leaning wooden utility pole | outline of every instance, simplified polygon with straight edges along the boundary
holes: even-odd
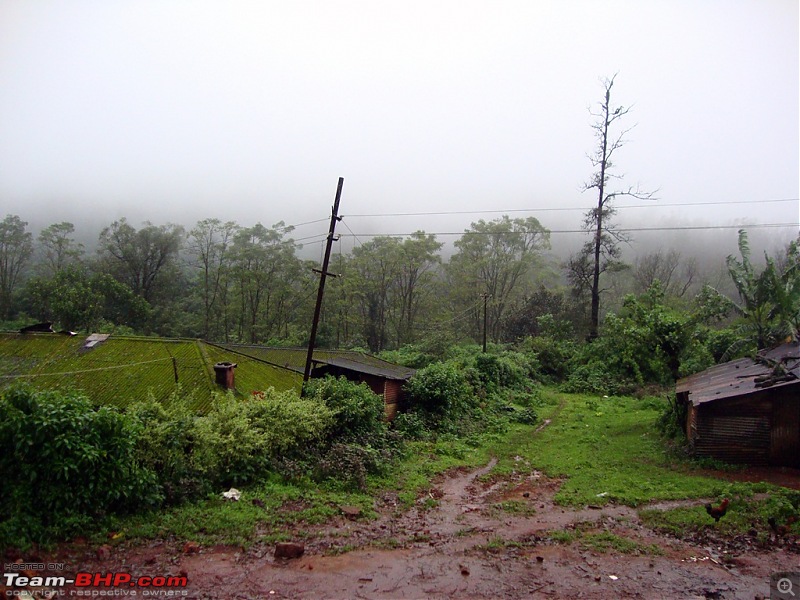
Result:
[[[313,353],[323,299],[325,282],[328,275],[337,276],[328,272],[328,268],[332,246],[335,239],[335,230],[336,222],[342,219],[338,215],[339,206],[344,179],[340,176],[338,183],[334,204],[332,210],[332,214],[324,257],[320,274],[320,281],[311,331],[303,378],[303,389],[301,393],[305,394],[305,385],[310,377]]]

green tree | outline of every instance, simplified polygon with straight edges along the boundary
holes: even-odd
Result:
[[[14,292],[20,282],[21,275],[29,260],[33,251],[32,234],[26,231],[27,222],[23,221],[16,215],[8,215],[0,224],[0,318],[7,319],[11,317]]]
[[[84,252],[84,246],[73,239],[74,225],[68,222],[61,222],[50,225],[41,231],[37,238],[42,256],[41,266],[44,275],[54,275],[69,265],[79,262]]]
[[[728,271],[739,295],[739,302],[733,301],[733,309],[744,323],[737,331],[743,339],[754,341],[759,349],[768,347],[775,341],[778,334],[775,318],[779,311],[776,301],[776,283],[775,262],[765,255],[767,265],[759,274],[750,259],[750,247],[747,241],[747,232],[741,228],[739,232],[739,252],[741,260],[732,255],[727,258]]]
[[[507,215],[490,222],[481,220],[471,226],[455,244],[457,251],[451,259],[447,269],[457,309],[462,310],[474,306],[482,294],[490,294],[490,299],[487,306],[490,336],[495,342],[499,339],[503,320],[506,310],[516,297],[526,291],[536,265],[541,264],[543,250],[549,248],[549,231],[534,217],[511,219]],[[471,326],[472,335],[477,338],[480,328],[480,314],[475,310]]]
[[[98,330],[104,322],[134,328],[141,326],[149,311],[149,306],[144,299],[135,295],[130,288],[106,274],[90,274],[85,267],[78,265],[68,265],[49,278],[37,277],[30,280],[26,287],[32,313],[39,319],[57,322],[63,329],[89,332]]]
[[[800,251],[797,241],[792,241],[787,248],[785,254],[780,262],[772,261],[771,274],[773,280],[774,298],[777,310],[780,330],[786,335],[791,335],[796,341],[800,335]]]
[[[375,352],[413,342],[418,334],[420,318],[425,309],[430,307],[436,276],[436,268],[440,261],[438,252],[442,244],[436,241],[435,236],[419,231],[402,240],[388,236],[376,237],[354,249],[351,258],[346,263],[346,276],[339,294],[340,298],[347,298],[358,308],[359,322],[357,328],[370,350]]]
[[[192,265],[197,271],[197,282],[202,302],[202,332],[205,340],[220,337],[227,341],[230,335],[229,320],[231,293],[232,246],[235,235],[241,228],[234,222],[223,222],[217,219],[206,219],[198,222],[188,235],[187,248],[192,260]]]
[[[394,294],[399,313],[396,325],[396,334],[398,346],[415,341],[417,324],[424,307],[430,307],[430,301],[433,293],[436,274],[435,269],[440,263],[439,251],[443,243],[437,242],[434,235],[427,235],[421,231],[417,231],[402,242],[397,249],[399,262],[393,285]]]
[[[357,309],[361,319],[361,332],[365,341],[371,352],[378,352],[386,348],[389,340],[389,318],[392,286],[397,272],[397,260],[400,255],[400,241],[396,238],[381,235],[353,249],[347,273],[346,282],[350,295],[355,300]]]
[[[108,271],[119,281],[129,286],[136,295],[140,296],[152,305],[164,297],[165,293],[176,280],[177,263],[183,236],[183,228],[172,224],[157,226],[145,221],[143,228],[137,230],[129,224],[124,217],[102,230],[99,239],[98,251]]]
[[[294,229],[279,222],[269,230],[259,223],[252,227],[238,230],[234,237],[232,249],[233,273],[239,306],[238,338],[253,343],[267,340],[280,333],[282,327],[291,317],[292,299],[295,288],[294,284],[300,277],[301,261],[296,257],[294,241],[284,237]]]

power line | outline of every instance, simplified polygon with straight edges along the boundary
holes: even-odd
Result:
[[[547,207],[545,208],[537,208],[494,210],[452,211],[418,212],[387,213],[375,214],[350,214],[345,216],[352,218],[369,218],[415,216],[435,216],[481,214],[519,213],[528,212],[586,211],[593,207]],[[726,205],[759,204],[794,202],[800,202],[798,198],[788,198],[784,199],[753,200],[731,201],[716,201],[685,203],[671,203],[661,204],[656,202],[644,204],[621,206],[617,205],[614,209],[645,208],[656,208],[702,206]]]
[[[363,246],[363,243],[358,237],[351,229],[343,219],[342,223],[347,229],[350,233],[355,239],[358,242],[359,246]]]
[[[679,226],[645,227],[616,228],[615,231],[624,233],[633,232],[683,231],[688,230],[714,230],[747,229],[774,228],[800,228],[800,222],[793,223],[781,223],[738,225],[696,226]],[[427,235],[442,236],[487,235],[509,235],[521,233],[541,233],[539,232],[511,231],[492,232],[476,231],[464,231],[460,232],[426,232]],[[358,233],[362,237],[402,237],[414,235],[413,233]],[[587,233],[586,229],[566,229],[562,230],[547,230],[552,234],[562,234]],[[352,237],[356,234],[340,234],[344,237]]]

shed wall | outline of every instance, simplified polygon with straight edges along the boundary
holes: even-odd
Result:
[[[696,407],[694,448],[697,455],[714,458],[729,463],[742,463],[754,465],[768,465],[770,460],[772,404],[769,399],[762,397],[751,398],[728,401],[722,400],[702,404]]]
[[[772,420],[770,454],[769,460],[771,464],[781,466],[800,467],[800,398],[795,391],[796,386],[792,386],[777,391],[772,400]]]

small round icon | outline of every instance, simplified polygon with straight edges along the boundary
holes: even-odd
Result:
[[[777,583],[777,587],[778,591],[782,594],[788,594],[794,597],[796,596],[793,590],[793,584],[791,580],[787,578],[780,578]]]

